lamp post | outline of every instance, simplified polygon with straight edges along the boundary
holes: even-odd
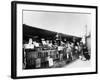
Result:
[[[85,25],[84,29],[84,33],[82,37],[82,41],[84,45],[87,44],[87,25]]]
[[[87,24],[85,27],[85,44],[87,44]]]

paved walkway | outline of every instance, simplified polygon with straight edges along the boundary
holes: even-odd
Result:
[[[88,61],[83,61],[79,59],[76,60],[72,62],[67,65],[63,66],[67,68],[71,68],[75,67],[73,68],[77,67],[75,68],[81,67],[79,68],[84,67],[90,67],[91,65],[91,61],[90,63],[91,59],[90,61],[86,60]]]

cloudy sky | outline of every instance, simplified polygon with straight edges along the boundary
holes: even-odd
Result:
[[[48,12],[44,11],[46,12],[42,11],[23,11],[23,24],[25,24],[36,27],[44,29],[58,32],[71,35],[75,36],[79,36],[79,37],[83,35],[85,32],[86,27],[85,29],[86,25],[87,27],[87,32],[90,32],[91,22],[91,14],[74,13],[72,13],[68,12],[70,13],[65,12],[67,13],[63,12]]]

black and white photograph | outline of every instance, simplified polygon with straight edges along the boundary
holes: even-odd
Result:
[[[59,68],[82,67],[89,67],[91,62],[91,23],[91,14],[87,13],[83,13],[65,12],[59,12],[33,11],[23,10],[23,69],[28,69],[53,68]]]
[[[17,32],[13,32],[17,34],[15,42],[17,46],[16,47],[16,55],[13,59],[15,60],[14,71],[16,71],[15,76],[14,74],[15,77],[40,76],[58,75],[69,74],[71,75],[76,74],[87,74],[96,73],[97,71],[97,61],[96,42],[96,31],[97,27],[96,22],[97,21],[96,16],[97,16],[96,11],[97,7],[95,6],[86,6],[68,5],[52,4],[32,3],[30,1],[30,4],[26,2],[26,3],[21,2],[23,3],[18,2],[17,4],[15,14],[17,14],[14,26],[16,26],[16,30],[14,29]],[[13,55],[14,57],[14,52]]]

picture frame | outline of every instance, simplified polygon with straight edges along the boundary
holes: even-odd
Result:
[[[97,74],[98,72],[98,57],[97,49],[98,40],[97,42],[98,18],[98,8],[97,6],[81,5],[65,4],[51,3],[33,2],[16,1],[12,1],[11,4],[11,78],[15,79],[26,78],[31,78],[48,77],[59,76],[78,75],[93,74]],[[72,35],[74,34],[79,36],[77,30],[75,34],[74,32],[73,34],[73,30],[76,30],[73,26],[73,29],[69,30],[69,33],[67,30],[68,36],[65,29],[68,29],[64,26],[66,25],[67,26],[71,24],[77,26],[78,26],[77,20],[79,20],[79,23],[80,25],[86,22],[85,26],[90,26],[91,33],[90,37],[91,35],[91,54],[90,63],[88,61],[87,64],[91,64],[88,66],[90,67],[85,67],[79,68],[81,67],[69,68],[66,67],[62,68],[42,68],[44,69],[38,68],[40,69],[34,68],[34,69],[29,68],[29,69],[25,67],[24,69],[23,67],[25,66],[24,62],[23,43],[25,39],[27,42],[27,38],[31,37],[32,36],[37,37],[36,34],[39,37],[47,39],[53,39],[52,36],[56,36],[60,35],[60,38],[64,40],[62,36],[66,36],[65,35],[70,38],[65,38],[69,41],[73,41],[73,42],[78,39],[79,39],[79,37],[69,36],[70,34]],[[45,53],[43,56],[40,51],[40,53],[38,55],[39,58],[50,55]],[[33,23],[36,27],[34,29],[32,28],[27,28],[33,26],[34,28]],[[26,60],[27,64],[34,63],[35,62],[32,62],[28,63]],[[60,27],[59,27],[60,24],[61,25],[65,27]],[[38,25],[36,24],[40,24],[39,27],[37,27]],[[83,16],[87,18],[85,18],[81,17]],[[79,27],[75,27],[78,28],[81,30]],[[68,21],[68,25],[66,21]],[[33,19],[34,17],[35,19],[35,20]],[[25,36],[28,35],[28,37]],[[81,70],[81,71],[79,70],[80,68]],[[68,18],[68,20],[66,19],[67,18]],[[29,25],[24,25],[27,24]],[[49,26],[51,25],[52,27]],[[54,27],[57,26],[58,26],[58,27]],[[55,33],[58,32],[57,34]],[[42,63],[42,58],[41,61]],[[58,23],[57,21],[58,19]],[[87,34],[86,32],[85,34]],[[51,36],[49,36],[50,34]],[[39,49],[41,49],[40,47]],[[72,62],[71,64],[73,64]],[[84,64],[83,62],[82,64]],[[69,16],[71,17],[68,17]],[[74,23],[75,22],[77,23]],[[49,27],[46,27],[47,26]],[[40,32],[42,33],[39,33]],[[48,36],[50,37],[47,37]],[[35,52],[34,53],[35,55]],[[32,58],[33,60],[33,57]],[[24,63],[24,66],[23,65]]]

